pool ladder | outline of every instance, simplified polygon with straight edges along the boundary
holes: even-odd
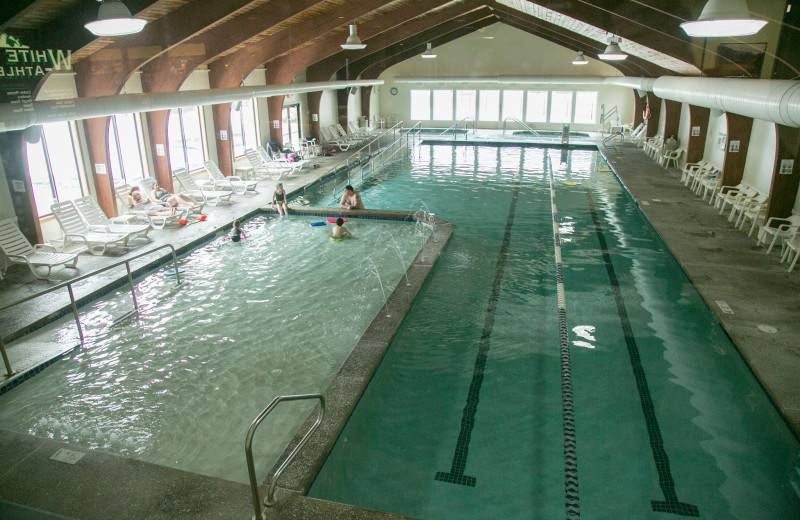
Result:
[[[264,505],[270,508],[277,503],[274,498],[276,484],[282,473],[306,443],[322,422],[325,411],[325,397],[321,394],[301,394],[299,395],[277,396],[270,403],[256,418],[252,423],[246,436],[245,447],[246,456],[253,503],[255,513],[254,520],[263,520],[264,518],[261,508],[258,486],[252,452],[252,440],[256,430],[266,417],[280,402],[315,399],[320,400],[320,408],[315,422],[294,448],[275,472],[271,479]]]

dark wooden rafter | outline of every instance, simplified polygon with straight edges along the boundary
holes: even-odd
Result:
[[[342,68],[346,58],[352,64],[362,60],[368,61],[369,57],[388,47],[404,41],[454,18],[459,17],[481,8],[485,8],[485,4],[480,0],[470,0],[461,3],[457,3],[431,13],[416,17],[406,22],[398,24],[386,31],[366,40],[367,48],[362,50],[354,51],[343,50],[323,60],[317,62],[308,67],[306,75],[308,81],[324,81],[335,75],[338,70]],[[447,4],[449,0],[440,1],[439,5]],[[350,78],[357,78],[359,73],[353,73]]]

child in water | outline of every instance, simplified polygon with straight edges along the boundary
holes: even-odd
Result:
[[[330,240],[335,241],[340,241],[351,237],[349,230],[343,225],[344,221],[340,216],[336,221],[336,226],[334,226]]]
[[[244,232],[240,225],[239,221],[235,220],[232,225],[231,233],[230,234],[230,238],[232,242],[239,242],[243,238],[249,238]]]

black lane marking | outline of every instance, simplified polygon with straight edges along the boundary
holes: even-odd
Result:
[[[577,445],[576,438],[570,355],[570,346],[566,307],[566,299],[563,278],[563,262],[561,250],[561,241],[552,162],[550,157],[549,167],[550,175],[551,212],[553,219],[553,232],[558,302],[559,342],[561,381],[563,445],[564,460],[565,507],[566,518],[570,520],[576,520],[580,519],[579,487],[577,457]]]
[[[591,193],[587,190],[586,194],[604,262],[613,292],[622,326],[631,364],[645,419],[649,440],[659,479],[659,484],[664,495],[664,501],[651,501],[653,511],[670,513],[682,516],[699,517],[698,508],[694,505],[680,502],[677,496],[668,458],[664,445],[644,370],[642,366],[638,347],[632,330],[618,282]]]
[[[474,366],[472,379],[469,387],[466,404],[463,413],[457,442],[449,472],[436,472],[435,480],[461,485],[474,487],[476,483],[476,478],[464,474],[468,455],[470,442],[479,400],[480,389],[483,381],[486,362],[491,343],[491,335],[494,323],[494,318],[510,241],[511,230],[514,218],[521,182],[521,172],[515,188],[510,207],[504,235],[496,266],[496,271],[485,319],[484,325]]]

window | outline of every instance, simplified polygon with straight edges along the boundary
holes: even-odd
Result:
[[[521,121],[523,117],[523,105],[524,93],[520,90],[507,90],[503,92],[503,120],[514,118]]]
[[[50,206],[55,203],[82,197],[84,192],[75,149],[75,141],[72,124],[65,122],[42,124],[42,136],[38,142],[27,144],[28,165],[37,212],[39,217],[50,214]]]
[[[500,105],[499,107],[500,94],[500,90],[481,90],[479,97],[479,121],[498,121],[500,113]]]
[[[456,90],[456,109],[455,118],[459,121],[468,118],[475,120],[476,118],[476,90]]]
[[[555,123],[570,123],[572,114],[572,102],[573,92],[569,91],[553,91],[552,96],[550,110],[550,122]]]
[[[592,124],[596,123],[598,93],[595,91],[577,91],[575,99],[575,108],[574,123]]]
[[[548,103],[548,91],[527,91],[527,106],[525,120],[527,122],[547,122],[547,117],[548,113],[547,109]]]
[[[206,159],[206,153],[202,125],[202,118],[199,107],[174,109],[170,113],[168,125],[168,141],[171,172],[183,168],[189,171],[203,169],[203,164]]]
[[[134,114],[117,114],[110,118],[108,133],[108,142],[111,174],[115,185],[132,184],[145,177],[145,169],[143,161],[140,121]]]
[[[282,110],[282,142],[285,147],[291,147],[293,142],[299,146],[300,144],[301,137],[300,122],[300,104],[294,104],[292,105],[284,106]]]
[[[453,90],[433,90],[433,119],[441,121],[453,121]]]
[[[431,120],[431,115],[430,106],[431,94],[430,90],[411,90],[410,95],[410,116],[412,120]]]
[[[234,156],[238,157],[245,155],[245,150],[249,148],[254,149],[258,146],[256,116],[254,108],[255,103],[253,99],[249,99],[244,101],[233,103],[231,107],[230,121],[231,135],[234,151]]]

